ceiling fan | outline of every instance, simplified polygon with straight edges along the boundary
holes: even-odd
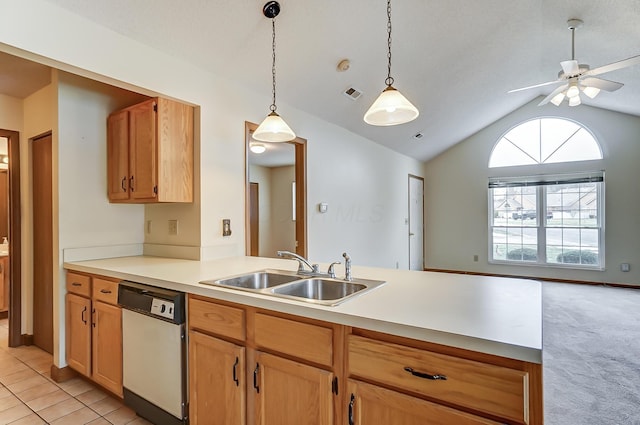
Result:
[[[549,85],[560,84],[557,88],[550,93],[547,97],[540,102],[538,106],[542,106],[550,102],[558,107],[566,97],[570,106],[576,106],[581,104],[580,93],[584,93],[587,97],[594,98],[602,90],[612,92],[621,88],[624,84],[597,77],[595,76],[634,65],[640,64],[640,55],[632,57],[593,69],[590,69],[589,65],[583,64],[579,64],[575,57],[575,30],[583,25],[583,21],[579,19],[569,19],[567,22],[569,31],[571,29],[572,37],[571,45],[572,51],[572,59],[560,62],[562,69],[558,74],[558,79],[556,80],[521,88],[512,90],[507,93],[511,93]]]

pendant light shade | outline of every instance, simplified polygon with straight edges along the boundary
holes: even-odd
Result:
[[[418,109],[410,102],[397,90],[389,85],[379,96],[366,113],[363,120],[370,125],[383,126],[391,126],[413,121],[419,114]]]
[[[265,142],[285,142],[290,141],[296,138],[295,134],[282,118],[276,112],[276,69],[275,65],[276,55],[275,17],[280,13],[280,4],[276,1],[269,1],[264,5],[263,10],[264,16],[271,19],[272,23],[272,97],[273,101],[270,107],[270,112],[253,134],[254,139]]]
[[[296,135],[281,117],[274,111],[267,116],[254,132],[252,137],[257,140],[267,142],[286,142],[295,139]]]
[[[419,114],[418,109],[404,96],[399,91],[393,87],[394,80],[391,76],[391,7],[390,0],[387,0],[387,20],[388,73],[385,82],[387,86],[364,115],[364,121],[370,125],[381,126],[390,126],[397,125],[409,122],[417,118]]]

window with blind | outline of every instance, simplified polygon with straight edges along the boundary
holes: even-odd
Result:
[[[604,171],[569,175],[502,178],[490,178],[489,184],[490,232],[490,261],[497,263],[511,263],[597,269],[604,269]]]

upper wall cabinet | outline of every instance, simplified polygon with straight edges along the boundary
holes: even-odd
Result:
[[[113,113],[108,117],[107,150],[108,195],[110,202],[141,203],[180,202],[193,202],[193,178],[194,150],[193,146],[194,122],[194,112],[191,106],[163,98],[155,98]]]

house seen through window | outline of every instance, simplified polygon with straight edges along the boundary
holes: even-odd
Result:
[[[588,172],[558,175],[515,176],[489,179],[490,241],[490,261],[497,263],[510,263],[603,269],[604,265],[604,171],[592,171]],[[602,159],[600,146],[590,131],[575,122],[557,118],[539,118],[518,125],[505,134],[495,145],[489,163],[490,167],[522,165]]]

